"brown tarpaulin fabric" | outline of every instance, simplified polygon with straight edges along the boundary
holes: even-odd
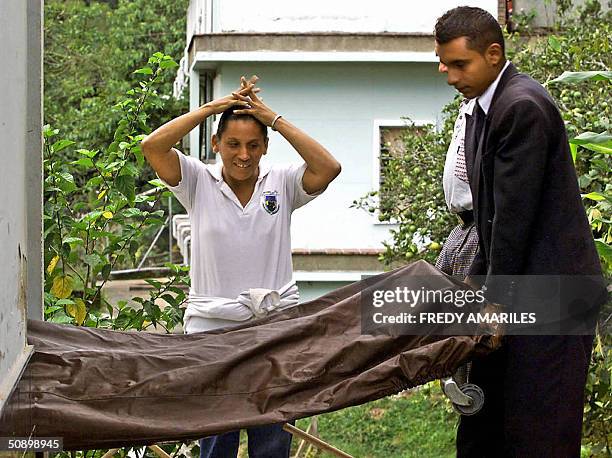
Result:
[[[358,282],[279,314],[236,328],[189,335],[171,335],[123,332],[59,325],[35,321],[29,322],[28,341],[35,346],[35,353],[9,406],[10,413],[0,425],[0,436],[12,435],[28,436],[35,425],[35,436],[62,436],[65,449],[95,449],[149,444],[161,441],[191,439],[250,426],[283,422],[371,401],[451,374],[466,361],[490,352],[499,345],[499,337],[485,334],[473,337],[433,335],[409,336],[361,335],[361,293],[367,288],[384,289],[398,283],[414,289],[420,288],[422,275],[435,277],[428,285],[443,289],[465,289],[465,285],[446,276],[424,261],[417,263]],[[430,305],[422,302],[418,307],[426,311]]]

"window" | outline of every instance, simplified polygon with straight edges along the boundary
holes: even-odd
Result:
[[[207,162],[215,162],[215,154],[212,150],[211,139],[213,132],[213,117],[209,116],[200,126],[199,135],[199,155],[201,160]],[[210,73],[202,73],[200,76],[200,106],[213,100],[213,81],[214,75]]]
[[[385,181],[385,170],[388,163],[392,158],[407,155],[406,146],[404,140],[404,135],[410,131],[417,134],[424,129],[424,124],[432,124],[434,121],[412,121],[407,119],[405,120],[374,120],[373,145],[373,153],[374,157],[373,170],[373,181],[372,185],[373,191],[381,192],[381,188]],[[385,201],[384,195],[379,194],[376,199],[376,203]],[[374,214],[379,222],[381,218],[381,212],[384,216],[384,209]]]

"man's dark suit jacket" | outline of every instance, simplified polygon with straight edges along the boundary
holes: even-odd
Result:
[[[530,275],[563,276],[561,288],[565,288],[566,303],[562,306],[571,310],[601,304],[604,295],[600,263],[581,198],[563,120],[552,98],[540,84],[510,64],[503,74],[495,91],[490,108],[478,135],[475,120],[468,119],[466,127],[466,159],[474,205],[474,214],[480,242],[479,253],[470,270],[470,275],[486,275],[485,284],[489,300],[509,305],[519,301],[522,292],[535,287],[518,288],[515,279],[497,276]],[[553,289],[559,285],[549,285]]]

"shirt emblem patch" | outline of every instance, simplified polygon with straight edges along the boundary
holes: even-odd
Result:
[[[263,192],[262,197],[262,205],[265,210],[271,215],[273,215],[277,213],[279,209],[279,203],[277,197],[279,192],[275,191],[269,191],[267,192]]]

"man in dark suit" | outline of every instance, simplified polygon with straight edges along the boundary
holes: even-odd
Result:
[[[469,280],[483,289],[488,300],[500,304],[509,311],[537,312],[539,328],[510,328],[501,349],[485,359],[474,361],[470,378],[485,392],[485,407],[477,415],[461,418],[457,439],[457,454],[461,457],[579,457],[584,389],[592,345],[593,319],[605,296],[600,264],[581,199],[563,121],[553,100],[540,84],[518,71],[505,57],[504,40],[500,26],[489,13],[479,8],[460,7],[449,11],[439,18],[435,26],[436,52],[440,60],[439,71],[447,74],[447,81],[467,98],[477,100],[472,115],[466,122],[465,162],[473,198],[474,217],[479,238],[479,252],[471,267]]]

